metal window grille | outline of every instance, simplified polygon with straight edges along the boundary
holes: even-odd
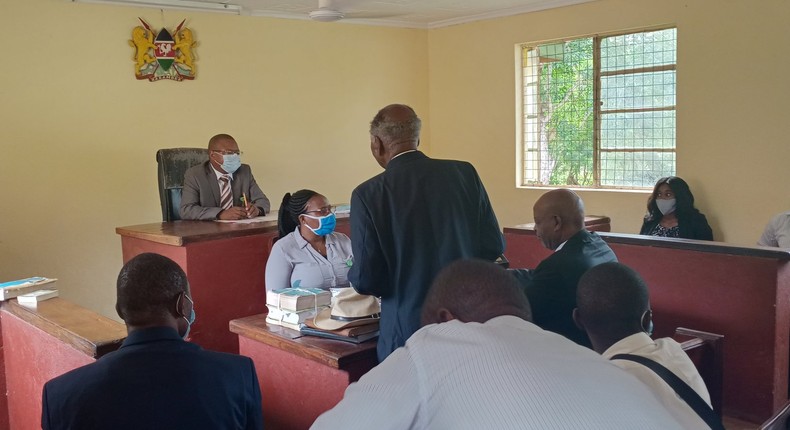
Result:
[[[520,165],[521,186],[568,186],[602,188],[651,188],[659,177],[675,175],[676,28],[592,37],[521,46],[521,131],[522,159]]]

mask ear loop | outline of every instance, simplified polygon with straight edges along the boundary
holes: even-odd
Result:
[[[642,315],[641,319],[641,323],[643,330],[648,336],[652,336],[654,331],[654,325],[652,319],[652,310],[648,308]],[[647,327],[645,327],[645,322],[647,319]]]

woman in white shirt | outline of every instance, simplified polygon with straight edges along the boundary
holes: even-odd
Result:
[[[291,287],[312,288],[349,287],[347,275],[353,263],[350,238],[342,233],[334,232],[336,222],[334,210],[325,197],[312,190],[300,190],[292,194],[286,193],[283,198],[278,217],[279,238],[273,247],[266,266],[265,281],[267,290],[279,289]]]

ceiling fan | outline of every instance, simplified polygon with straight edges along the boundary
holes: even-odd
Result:
[[[339,3],[334,0],[318,0],[318,9],[308,12],[308,17],[312,20],[323,22],[334,22],[346,18],[362,19],[363,18],[372,19],[389,18],[399,15],[390,13],[385,14],[362,12],[355,12],[351,11],[351,6],[349,2],[345,2],[345,7],[341,7]]]

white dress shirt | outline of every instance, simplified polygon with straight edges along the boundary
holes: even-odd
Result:
[[[617,354],[632,354],[645,357],[657,362],[671,371],[687,384],[709,405],[711,404],[709,393],[701,377],[693,363],[678,342],[670,338],[663,338],[654,340],[644,333],[636,333],[621,340],[610,347],[602,355],[606,360]],[[653,371],[642,364],[627,360],[611,360],[611,362],[635,376],[646,384],[658,395],[661,400],[687,428],[708,428],[704,422],[683,399],[676,394],[672,387]]]
[[[514,316],[500,316],[483,323],[463,323],[457,320],[423,327],[383,362],[347,388],[343,399],[336,407],[320,416],[312,429],[454,429],[663,429],[678,429],[682,428],[644,384],[590,350]]]
[[[294,231],[279,240],[274,244],[267,262],[265,276],[266,291],[291,287],[312,288],[349,287],[347,275],[353,261],[351,243],[349,237],[342,233],[334,232],[326,235],[326,243],[327,257],[323,256],[310,245],[302,236],[298,226]]]
[[[790,248],[790,212],[784,212],[773,217],[766,226],[764,231],[757,245],[784,248]]]

